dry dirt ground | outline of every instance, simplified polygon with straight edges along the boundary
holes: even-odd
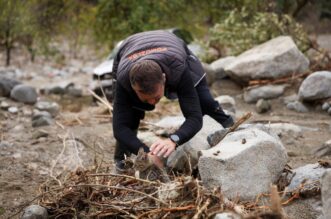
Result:
[[[95,165],[95,160],[112,165],[112,157],[114,141],[111,122],[106,108],[93,106],[91,104],[92,99],[86,90],[90,80],[90,74],[76,74],[64,79],[70,81],[74,81],[79,85],[83,87],[85,95],[80,98],[72,98],[65,96],[40,96],[40,99],[56,101],[61,105],[60,114],[56,117],[54,125],[35,128],[31,127],[31,114],[34,106],[22,104],[6,99],[8,103],[19,108],[20,112],[16,115],[0,110],[0,134],[1,142],[7,142],[6,145],[2,144],[0,150],[0,217],[6,218],[19,210],[22,205],[33,200],[38,194],[38,187],[51,177],[65,170],[70,170],[82,166],[87,167]],[[229,95],[235,98],[238,117],[245,112],[253,112],[253,116],[248,122],[261,122],[265,123],[286,122],[317,129],[313,131],[304,131],[298,136],[291,136],[291,132],[281,138],[289,153],[289,165],[295,168],[310,163],[315,163],[320,159],[312,156],[311,151],[331,138],[331,116],[312,105],[310,113],[299,113],[288,110],[283,102],[283,97],[297,92],[300,80],[289,86],[282,97],[272,100],[272,110],[265,114],[256,114],[255,105],[244,103],[242,96],[243,92],[242,88],[228,79],[213,83],[212,90],[214,96]],[[162,101],[154,113],[148,113],[146,121],[154,122],[166,115],[175,115],[180,113],[176,102]],[[55,81],[46,76],[35,78],[25,78],[23,82],[40,88]],[[29,67],[37,71],[42,67],[42,63],[35,63]],[[37,137],[40,131],[47,132],[47,137]],[[29,71],[28,67],[21,66],[23,71]],[[326,160],[330,161],[330,157],[325,157]],[[58,77],[59,81],[64,80]],[[91,62],[91,66],[96,63]]]

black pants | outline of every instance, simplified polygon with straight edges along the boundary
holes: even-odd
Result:
[[[208,115],[214,119],[219,123],[225,128],[231,126],[234,122],[231,116],[225,114],[218,102],[214,100],[211,94],[205,78],[195,87],[199,97],[201,109],[203,115]],[[131,153],[127,148],[126,145],[121,144],[118,142],[116,142],[114,157],[115,160],[123,160],[125,153],[128,157]],[[130,129],[131,128],[136,134],[139,126],[140,120],[144,118],[144,111],[138,110],[134,110],[136,115],[134,121],[132,121]]]

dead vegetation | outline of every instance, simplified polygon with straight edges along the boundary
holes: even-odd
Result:
[[[91,170],[86,170],[80,169],[47,182],[40,187],[39,204],[47,208],[52,218],[69,218],[80,217],[105,218],[109,217],[126,218],[210,218],[218,213],[225,212],[233,212],[243,218],[285,218],[282,212],[280,198],[276,188],[273,187],[273,192],[269,195],[271,202],[270,206],[264,206],[260,204],[258,199],[256,202],[241,202],[239,199],[231,201],[226,198],[222,195],[221,189],[208,189],[204,188],[200,180],[191,178],[188,184],[184,176],[172,176],[172,182],[177,183],[176,190],[180,190],[180,195],[176,198],[172,200],[167,200],[161,199],[158,195],[164,184],[158,181],[150,181],[136,178],[132,176],[109,173],[111,167],[107,166],[99,166]]]

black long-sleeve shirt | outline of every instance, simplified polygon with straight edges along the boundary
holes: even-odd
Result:
[[[113,127],[114,137],[121,143],[126,145],[131,152],[136,153],[142,146],[146,152],[149,151],[148,147],[136,137],[136,133],[132,128],[132,123],[138,118],[137,109],[148,110],[154,109],[154,106],[141,102],[133,90],[128,91],[119,83],[117,83],[115,101],[114,100],[113,119]],[[185,122],[181,126],[174,134],[179,135],[179,146],[192,138],[202,127],[202,114],[198,96],[191,77],[190,72],[186,69],[183,73],[177,86],[176,90],[174,90],[177,94],[181,110],[185,118]],[[168,89],[166,81],[165,89]]]

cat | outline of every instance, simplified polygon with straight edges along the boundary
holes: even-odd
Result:
[[[136,157],[134,161],[134,163],[133,167],[135,171],[139,173],[139,178],[144,179],[146,179],[152,181],[159,180],[162,182],[169,182],[171,181],[167,173],[166,168],[161,168],[155,165],[152,160],[148,155],[143,149],[144,148],[140,148]]]

